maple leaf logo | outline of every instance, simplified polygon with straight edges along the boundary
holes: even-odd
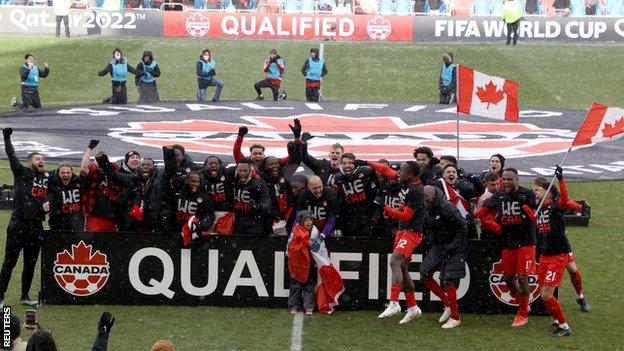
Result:
[[[72,245],[72,251],[71,255],[66,249],[64,252],[57,254],[57,259],[56,264],[68,264],[91,265],[108,265],[107,256],[103,254],[96,250],[96,252],[92,253],[92,245],[86,245],[83,240],[77,245]]]
[[[618,120],[614,121],[613,125],[609,123],[605,123],[605,125],[603,129],[602,130],[602,136],[605,138],[610,138],[616,135],[624,132],[624,116],[623,116]]]
[[[101,290],[108,280],[110,274],[109,269],[110,268],[106,254],[100,253],[97,249],[94,253],[91,245],[86,245],[84,241],[80,241],[79,245],[72,245],[71,253],[67,250],[57,254],[57,258],[53,269],[55,280],[62,289],[75,296],[89,296]]]
[[[502,90],[498,90],[497,86],[491,81],[485,85],[484,88],[478,86],[476,94],[482,103],[487,103],[486,109],[489,109],[490,104],[496,105],[505,98],[505,94]]]

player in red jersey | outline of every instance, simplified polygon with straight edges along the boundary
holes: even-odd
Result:
[[[398,173],[385,164],[368,162],[368,165],[388,178],[393,179],[397,177],[402,186],[399,193],[400,209],[396,210],[387,204],[384,208],[384,217],[400,221],[394,243],[394,249],[390,261],[392,276],[392,281],[390,297],[390,301],[386,309],[377,318],[386,318],[400,313],[399,297],[400,291],[404,292],[408,308],[405,316],[399,324],[406,324],[414,318],[420,317],[422,313],[416,302],[413,281],[409,274],[408,267],[413,252],[420,244],[423,238],[423,230],[425,215],[425,201],[423,187],[418,176],[421,169],[415,161],[407,161],[401,165]]]

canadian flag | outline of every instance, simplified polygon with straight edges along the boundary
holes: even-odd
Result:
[[[470,207],[470,203],[459,194],[451,185],[447,184],[444,179],[440,179],[444,190],[445,196],[449,201],[457,207],[463,217],[467,217],[466,216]]]
[[[590,145],[624,135],[624,109],[610,107],[594,102],[591,107],[585,119],[581,125],[573,142],[571,147]]]
[[[464,66],[458,64],[458,95],[457,112],[513,122],[517,122],[519,116],[518,99],[519,83],[499,77],[487,75]]]

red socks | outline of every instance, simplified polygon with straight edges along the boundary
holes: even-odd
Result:
[[[547,300],[543,302],[546,308],[552,317],[557,320],[559,324],[563,324],[566,323],[566,318],[560,305],[558,301],[555,297],[551,297]]]
[[[405,292],[406,302],[408,309],[417,305],[414,291],[409,291],[411,292]]]
[[[570,273],[570,275],[571,281],[573,285],[577,295],[581,295],[582,293],[582,281],[581,277],[580,270],[577,269],[577,271],[573,273]]]
[[[425,286],[433,293],[440,298],[444,305],[445,306],[449,306],[449,304],[447,296],[443,289],[440,286],[434,279],[430,279],[425,282]]]
[[[519,301],[519,309],[518,314],[523,317],[527,318],[528,316],[528,296],[517,296],[517,300]]]
[[[399,300],[399,295],[401,291],[402,287],[400,284],[393,284],[392,283],[391,288],[390,300],[398,302]]]
[[[445,288],[446,290],[448,305],[451,311],[450,319],[451,318],[455,320],[460,320],[460,317],[458,309],[457,299],[456,288],[454,284],[449,283]]]

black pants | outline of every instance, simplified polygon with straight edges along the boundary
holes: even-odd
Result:
[[[37,88],[23,88],[22,91],[22,103],[21,107],[22,109],[26,109],[30,106],[34,107],[35,108],[41,108],[41,103],[39,95],[38,90]]]
[[[319,93],[320,87],[310,87],[306,86],[305,92],[307,101],[310,102],[319,102],[320,93],[319,95]]]
[[[287,306],[290,310],[292,308],[315,309],[315,293],[317,278],[317,270],[313,258],[310,265],[310,270],[307,282],[305,283],[300,282],[291,277],[290,278],[290,288],[289,297],[287,302]]]
[[[448,104],[456,102],[456,97],[455,90],[453,86],[449,86],[445,87],[441,87],[440,89],[439,96],[439,104]]]
[[[112,96],[104,99],[104,103],[119,104],[127,104],[127,90],[125,82],[112,82]]]
[[[512,32],[513,34],[513,45],[516,45],[518,37],[518,33],[520,20],[516,20],[518,21],[511,23],[507,23],[507,35],[506,44],[509,45],[512,39]]]
[[[144,83],[140,82],[136,84],[139,94],[138,103],[150,103],[159,102],[159,95],[157,87],[156,82],[150,83]]]
[[[7,229],[7,234],[5,254],[4,260],[0,274],[0,298],[3,298],[10,281],[13,269],[16,265],[21,251],[24,250],[24,265],[22,273],[22,298],[27,297],[32,283],[35,268],[43,240],[43,227],[41,221],[18,221],[11,219]]]
[[[63,22],[65,29],[65,33],[66,37],[70,37],[69,22],[69,17],[70,16],[67,15],[63,16],[56,16],[56,29],[55,36],[58,37],[60,36],[60,31],[61,21]]]
[[[273,96],[273,100],[276,101],[278,100],[279,90],[279,86],[271,84],[268,79],[264,79],[254,84],[254,88],[256,91],[258,95],[262,95],[261,88],[270,88],[272,92]]]

